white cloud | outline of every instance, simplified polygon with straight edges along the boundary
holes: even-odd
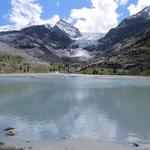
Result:
[[[45,20],[41,19],[41,14],[43,13],[41,5],[36,1],[38,0],[11,0],[12,9],[11,10],[9,16],[10,16],[10,20],[17,28],[21,28],[29,24],[35,25],[40,24],[46,24],[44,23],[48,24],[48,23],[52,25],[53,25],[61,18],[57,15],[54,15],[52,18],[48,19]]]
[[[50,23],[52,27],[53,26],[60,20],[60,19],[59,15],[54,15],[51,19],[42,21],[45,23]]]
[[[119,6],[115,0],[90,0],[93,7],[89,8],[84,7],[80,9],[72,9],[71,11],[70,18],[67,20],[72,20],[72,22],[75,22],[75,26],[81,30],[79,31],[86,32],[107,32],[110,28],[115,27],[118,23],[118,16],[119,16],[116,11],[116,10],[118,7]]]
[[[130,4],[130,7],[129,5],[128,9],[130,13],[130,15],[136,14],[137,13],[147,6],[150,6],[150,0],[138,0],[138,1],[136,5],[132,4]]]
[[[41,21],[40,16],[41,18],[42,8],[36,1],[37,0],[11,0],[12,9],[10,13],[10,20],[11,22],[16,24],[18,27],[26,25],[30,23],[39,23]]]

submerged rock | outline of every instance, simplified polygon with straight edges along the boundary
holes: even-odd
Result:
[[[4,129],[6,135],[9,136],[14,136],[16,134],[15,129],[14,127],[8,127]]]
[[[6,131],[15,130],[15,128],[13,127],[8,127],[3,130]]]
[[[138,143],[134,143],[132,144],[136,147],[139,147],[139,144]]]

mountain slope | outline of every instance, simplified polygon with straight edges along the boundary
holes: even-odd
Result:
[[[112,29],[107,33],[105,37],[99,40],[99,44],[87,48],[92,51],[96,50],[96,57],[93,61],[86,65],[81,69],[81,72],[86,73],[107,74],[117,74],[138,75],[150,75],[150,6],[144,9],[135,15],[129,17],[121,22],[116,28]]]
[[[98,41],[100,43],[96,46],[92,46],[87,48],[87,49],[92,50],[103,51],[108,51],[119,45],[121,41],[125,39],[135,35],[139,32],[141,32],[145,30],[145,29],[150,27],[150,6],[148,7],[147,7],[140,12],[135,15],[134,15],[123,20],[117,27],[110,30],[106,35],[106,36]]]
[[[8,44],[8,46],[18,50],[21,52],[26,53],[26,54],[45,62],[52,62],[69,63],[69,59],[65,60],[65,58],[61,58],[55,54],[54,50],[65,49],[69,47],[69,46],[73,41],[68,34],[67,29],[63,30],[59,28],[55,28],[57,25],[55,27],[51,28],[50,26],[46,25],[35,25],[33,26],[29,26],[25,28],[20,30],[6,31],[0,32],[0,42],[7,44]],[[59,21],[58,25],[60,23]],[[75,28],[73,27],[72,27],[73,29]]]
[[[15,47],[24,48],[32,48],[36,46],[36,45],[41,46],[39,45],[44,44],[49,46],[52,48],[57,49],[61,48],[65,48],[72,43],[72,40],[63,32],[59,32],[59,35],[54,33],[52,29],[52,31],[44,26],[45,25],[35,25],[37,26],[33,26],[27,27],[21,30],[17,31],[12,31],[0,32],[0,39],[1,41],[6,43],[11,44]]]
[[[150,69],[150,28],[149,28],[145,30],[136,35],[126,39],[121,43],[123,45],[119,48],[117,48],[112,51],[110,51],[107,53],[105,55],[109,61],[118,62],[116,63],[121,63],[124,67],[124,69],[130,69],[134,68],[143,70],[147,70]]]
[[[81,74],[82,73],[107,74],[113,74],[140,75],[150,75],[150,28],[149,28],[129,38],[127,38],[120,43],[121,46],[114,49],[110,51],[108,51],[101,57],[99,57],[92,62],[86,65],[80,69]]]

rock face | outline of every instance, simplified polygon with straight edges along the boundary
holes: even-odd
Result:
[[[150,6],[148,7],[147,7],[140,12],[135,15],[132,16],[123,20],[117,27],[112,29],[107,33],[105,37],[99,40],[99,44],[96,46],[92,46],[87,49],[101,51],[106,51],[110,50],[115,46],[125,39],[135,35],[140,32],[141,32],[150,27]]]

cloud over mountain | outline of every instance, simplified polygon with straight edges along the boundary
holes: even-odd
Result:
[[[129,7],[128,8],[128,9],[130,13],[130,15],[136,14],[138,12],[143,9],[147,6],[150,6],[150,0],[138,0],[137,4],[136,5],[132,4],[131,3]]]
[[[23,27],[29,24],[41,24],[48,23],[53,25],[54,24],[60,19],[58,15],[54,15],[52,18],[48,19],[45,20],[41,19],[41,16],[43,12],[42,7],[38,2],[37,0],[11,0],[12,9],[11,10],[9,14],[10,18],[10,21],[15,24],[18,28]]]
[[[70,18],[71,20],[76,22],[75,25],[77,27],[83,32],[106,32],[111,28],[117,25],[118,23],[118,15],[116,11],[117,7],[118,9],[118,3],[113,0],[91,0],[91,8],[84,7],[80,9],[72,9],[71,11]],[[107,11],[107,15],[106,13]]]

